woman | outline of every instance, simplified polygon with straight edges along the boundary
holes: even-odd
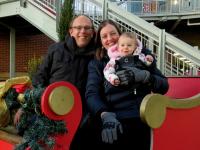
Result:
[[[116,44],[118,40],[121,33],[118,27],[113,21],[109,20],[105,20],[99,25],[99,29],[97,31],[97,36],[96,40],[98,48],[96,54],[96,59],[92,60],[89,64],[88,69],[88,78],[86,90],[86,102],[90,113],[94,116],[95,120],[91,128],[96,132],[93,132],[93,138],[91,142],[96,145],[95,149],[104,149],[110,150],[126,148],[140,150],[146,150],[150,149],[150,129],[147,125],[142,122],[140,118],[139,113],[140,104],[143,98],[148,94],[152,92],[164,94],[168,91],[168,84],[167,80],[156,67],[155,63],[154,65],[155,69],[148,78],[148,83],[141,83],[136,88],[135,83],[125,86],[114,87],[105,80],[103,76],[103,70],[106,64],[109,60],[107,53],[107,49]],[[134,76],[132,75],[138,72],[122,71],[118,74],[120,79],[124,84],[125,82],[121,80],[125,80],[128,82],[133,80]],[[142,51],[144,54],[148,54],[151,52],[145,49]],[[137,88],[137,92],[131,87],[134,86],[134,89]],[[145,81],[147,77],[145,75]]]

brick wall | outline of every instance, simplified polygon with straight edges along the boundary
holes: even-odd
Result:
[[[40,34],[38,35],[27,35],[29,36],[21,35],[16,35],[16,73],[22,74],[27,72],[27,63],[29,59],[34,57],[39,57],[45,55],[50,44],[54,43],[54,41],[49,38],[45,35],[44,34]],[[5,76],[8,76],[9,72],[9,41],[10,43],[9,37],[9,33],[0,33],[0,77],[5,78]]]
[[[7,72],[9,69],[9,33],[0,33],[0,72]]]

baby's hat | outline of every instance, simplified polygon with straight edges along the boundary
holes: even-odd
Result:
[[[143,47],[142,43],[137,37],[137,45],[139,49],[142,49]]]
[[[108,49],[108,54],[109,58],[113,58],[114,59],[120,56],[120,51],[119,53],[117,45],[118,44],[114,45]]]
[[[141,52],[143,47],[142,43],[138,38],[137,41],[137,48],[134,52],[133,55],[139,55]]]

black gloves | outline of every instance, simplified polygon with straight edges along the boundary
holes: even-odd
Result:
[[[116,74],[119,78],[120,82],[120,85],[126,85],[124,86],[128,85],[132,85],[130,84],[134,83],[135,77],[134,73],[130,70],[119,70],[121,71],[117,71]]]
[[[123,85],[130,85],[134,83],[146,83],[150,82],[150,78],[151,78],[150,72],[146,70],[143,70],[133,67],[127,70],[123,70],[119,71],[116,73],[120,80],[120,84]]]
[[[135,77],[135,82],[138,83],[148,83],[150,78],[150,72],[146,70],[142,70],[134,67],[130,69],[132,70],[131,71],[134,73]]]
[[[102,124],[103,122],[102,136],[102,140],[103,142],[112,144],[114,140],[117,140],[117,136],[118,130],[122,135],[123,131],[122,126],[120,122],[116,119],[116,114],[111,112],[102,112],[101,114]]]

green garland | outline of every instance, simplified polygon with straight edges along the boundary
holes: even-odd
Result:
[[[23,114],[21,115],[19,123],[17,125],[17,129],[20,135],[24,136],[23,137],[23,142],[20,144],[16,146],[15,150],[23,150],[29,147],[33,150],[40,150],[44,149],[44,147],[52,148],[55,144],[55,139],[52,137],[56,134],[62,134],[67,132],[66,126],[64,121],[57,121],[51,120],[41,113],[40,101],[42,93],[43,93],[44,89],[39,86],[37,88],[33,89],[27,89],[24,94],[25,94],[25,102],[21,107],[23,111]],[[13,89],[8,91],[5,98],[8,106],[12,106],[12,101],[15,105],[13,106],[16,106],[16,92],[13,91]]]

